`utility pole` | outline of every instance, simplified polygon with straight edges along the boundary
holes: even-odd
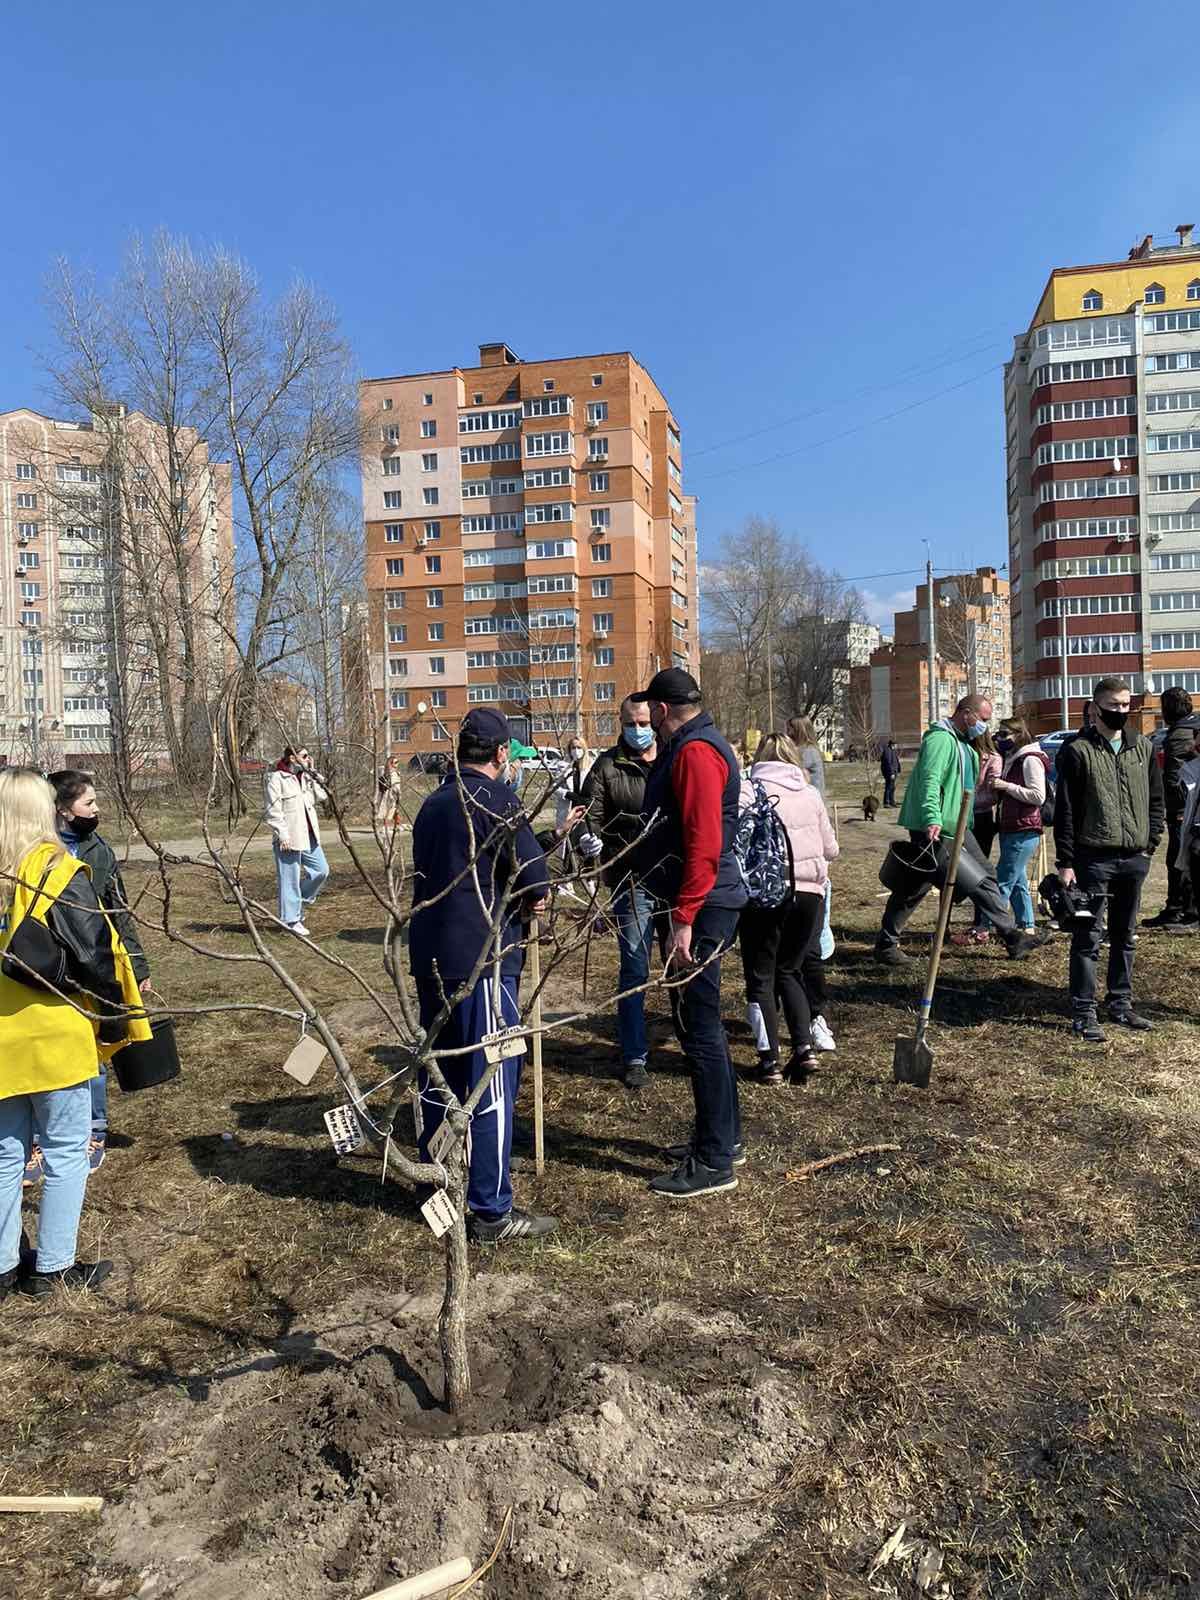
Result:
[[[773,732],[775,728],[773,684],[773,647],[770,606],[768,604],[766,627],[767,691],[768,709],[767,732]]]
[[[1061,694],[1061,725],[1064,730],[1070,727],[1069,698],[1069,679],[1067,613],[1068,605],[1066,595],[1061,592],[1059,597],[1060,615]]]
[[[930,557],[926,563],[928,626],[928,708],[929,720],[931,724],[938,721],[937,663],[935,617],[935,602],[932,563]]]

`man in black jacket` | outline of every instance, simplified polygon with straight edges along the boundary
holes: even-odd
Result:
[[[582,801],[588,807],[587,828],[580,845],[586,852],[591,838],[599,836],[605,883],[612,892],[612,908],[617,924],[620,958],[617,1016],[624,1084],[632,1090],[648,1085],[648,1053],[643,992],[629,993],[648,981],[653,924],[653,903],[645,888],[634,878],[634,848],[643,831],[642,807],[647,776],[656,759],[655,738],[647,705],[627,699],[621,704],[621,741],[598,758],[583,784]]]
[[[883,804],[886,808],[896,806],[895,785],[901,770],[901,761],[893,739],[889,739],[880,756],[880,768],[885,790]]]
[[[1106,999],[1109,1021],[1141,1032],[1153,1026],[1134,1011],[1132,993],[1135,927],[1141,889],[1164,828],[1163,782],[1148,738],[1127,727],[1131,698],[1129,682],[1119,677],[1102,677],[1094,686],[1092,724],[1060,748],[1054,823],[1057,867],[1061,880],[1091,896],[1094,918],[1073,928],[1070,958],[1070,986],[1074,1037],[1090,1043],[1103,1043],[1106,1037],[1097,1020],[1096,999],[1098,957],[1107,919],[1109,949]]]
[[[1192,899],[1189,875],[1175,865],[1180,851],[1182,819],[1187,797],[1180,776],[1183,766],[1194,758],[1196,734],[1200,729],[1200,719],[1194,715],[1192,697],[1182,688],[1171,686],[1163,691],[1161,701],[1163,719],[1166,725],[1164,734],[1155,738],[1156,745],[1161,742],[1162,772],[1168,840],[1166,905],[1156,917],[1145,919],[1143,926],[1150,928],[1177,927],[1195,924],[1199,918]]]
[[[58,833],[69,852],[88,866],[95,896],[108,912],[129,955],[136,978],[143,991],[149,986],[149,968],[130,908],[113,849],[98,832],[99,809],[92,775],[79,770],[65,769],[52,773],[49,780],[55,790]],[[102,1063],[99,1075],[92,1080],[92,1130],[88,1149],[89,1171],[97,1171],[105,1158],[108,1126],[107,1099],[107,1074]]]

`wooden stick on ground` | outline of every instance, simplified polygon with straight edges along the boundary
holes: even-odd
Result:
[[[366,1600],[424,1600],[442,1593],[453,1585],[471,1576],[472,1562],[468,1557],[460,1557],[399,1582],[369,1596]]]
[[[0,1496],[0,1513],[19,1513],[92,1512],[101,1510],[104,1505],[104,1497],[59,1495],[55,1496]]]
[[[882,1143],[855,1148],[832,1155],[785,1174],[785,1182],[803,1181],[815,1173],[841,1163],[865,1156],[890,1152],[899,1152],[901,1147],[894,1143]]]
[[[535,996],[532,1009],[531,1024],[533,1031],[532,1048],[534,1110],[535,1175],[540,1178],[544,1175],[544,1131],[542,1014],[540,958],[540,926],[538,917],[532,917],[529,927],[530,979]]]

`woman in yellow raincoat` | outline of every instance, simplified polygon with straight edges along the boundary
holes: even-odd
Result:
[[[126,1042],[151,1036],[128,956],[92,888],[87,867],[67,853],[57,833],[53,789],[38,771],[19,768],[0,771],[0,954],[4,954],[27,916],[48,926],[65,957],[72,999],[0,972],[0,1300],[15,1287],[40,1299],[62,1286],[95,1289],[111,1272],[112,1262],[76,1263],[77,1234],[88,1174],[87,1146],[90,1129],[90,1083],[100,1063]],[[45,1177],[40,1203],[36,1260],[21,1261],[21,1181],[35,1132],[44,1155]]]

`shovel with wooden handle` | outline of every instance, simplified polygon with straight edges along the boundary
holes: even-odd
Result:
[[[544,1140],[543,1056],[540,942],[540,920],[535,916],[529,923],[529,953],[530,977],[535,996],[531,1012],[534,1110],[535,1175],[540,1178],[545,1171]]]
[[[944,941],[949,921],[958,868],[973,800],[970,790],[964,792],[940,902],[939,914],[924,992],[919,1008],[915,1037],[896,1036],[893,1066],[894,1081],[924,1088],[929,1085],[934,1056],[925,1039]]]

